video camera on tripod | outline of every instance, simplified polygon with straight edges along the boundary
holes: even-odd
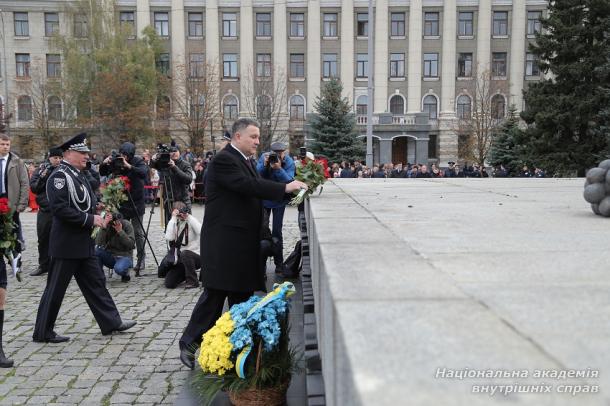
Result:
[[[111,158],[109,163],[112,173],[117,173],[121,172],[124,168],[125,164],[125,158],[115,150],[112,150],[111,153],[110,158]]]
[[[156,160],[158,169],[165,169],[169,168],[169,163],[171,158],[170,153],[171,152],[170,147],[166,144],[158,144],[157,149],[157,154]]]

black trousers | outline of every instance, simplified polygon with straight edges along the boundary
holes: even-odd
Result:
[[[37,223],[38,251],[38,260],[39,266],[44,272],[48,272],[49,269],[50,259],[48,254],[50,234],[52,222],[52,213],[40,211],[37,214]]]
[[[180,251],[180,258],[179,263],[171,268],[165,277],[165,286],[170,289],[176,288],[181,282],[185,281],[189,284],[199,286],[196,270],[201,268],[201,256],[189,250]]]
[[[184,331],[179,343],[181,349],[193,345],[201,345],[203,334],[209,330],[221,316],[225,301],[228,298],[229,307],[235,304],[245,302],[252,296],[253,292],[234,292],[205,288],[193,310],[191,317],[187,326]]]
[[[47,284],[39,305],[33,337],[37,341],[44,341],[54,336],[54,326],[67,288],[73,275],[103,334],[109,334],[121,324],[121,318],[114,302],[106,287],[106,281],[105,276],[99,264],[98,258],[94,257],[79,259],[67,259],[55,258],[51,261],[51,265],[47,280]]]

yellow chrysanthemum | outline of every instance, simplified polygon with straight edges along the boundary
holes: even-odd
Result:
[[[223,376],[225,372],[233,368],[234,364],[230,359],[231,352],[233,347],[230,341],[230,336],[234,328],[234,323],[228,311],[221,316],[210,330],[203,335],[203,340],[198,361],[203,371],[210,373],[216,373]]]

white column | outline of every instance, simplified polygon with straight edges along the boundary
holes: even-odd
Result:
[[[440,109],[441,115],[445,114],[454,115],[455,86],[456,70],[456,18],[457,14],[456,5],[456,0],[444,0],[443,19],[441,70],[441,105]]]
[[[207,65],[218,67],[215,69],[220,69],[221,59],[220,61],[219,40],[220,33],[219,28],[219,24],[218,5],[217,0],[206,0],[205,17],[205,49]]]
[[[514,104],[519,112],[522,108],[522,93],[525,70],[525,56],[526,50],[525,46],[526,28],[526,5],[524,0],[513,0],[512,25],[510,35],[511,45],[509,59],[510,57],[509,74],[509,104]]]
[[[422,68],[422,35],[423,37],[422,24],[423,17],[422,10],[422,0],[412,0],[410,5],[409,14],[409,30],[408,34],[409,50],[407,57],[408,63],[407,82],[408,86],[407,103],[407,109],[408,113],[412,113],[421,112],[421,90]]]
[[[307,94],[306,107],[308,112],[312,112],[314,102],[320,92],[321,70],[321,39],[320,16],[320,4],[319,0],[309,0],[308,4],[306,33],[307,37],[307,52],[306,56],[307,62],[307,72],[306,76],[307,84]]]
[[[341,38],[340,69],[341,81],[343,85],[343,96],[346,97],[353,103],[354,61],[355,59],[354,48],[354,38],[355,34],[354,29],[354,19],[353,0],[342,0],[340,29],[341,33]]]
[[[172,0],[171,5],[171,16],[170,20],[171,40],[171,57],[172,75],[177,78],[188,75],[188,69],[185,52],[185,29],[184,4],[183,0]],[[185,81],[179,79],[173,81],[174,100],[184,100],[186,96]],[[174,107],[178,107],[178,103],[173,103]]]
[[[478,16],[477,43],[476,60],[477,74],[479,75],[483,72],[491,69],[490,63],[491,59],[491,25],[492,21],[491,4],[491,0],[480,0],[479,3]]]
[[[288,107],[287,103],[288,57],[287,33],[286,22],[288,18],[286,11],[286,0],[275,0],[272,31],[273,39],[273,60],[274,70],[273,68],[274,92],[277,98],[279,118],[278,123],[278,133],[285,134],[284,129],[288,130]]]
[[[136,9],[136,30],[139,37],[142,37],[142,30],[147,26],[151,25],[151,17],[150,13],[149,0],[137,0]]]
[[[240,43],[239,68],[240,68],[240,96],[241,100],[240,105],[241,110],[240,115],[245,116],[252,116],[256,113],[247,111],[249,108],[247,100],[253,98],[253,89],[251,81],[255,79],[254,52],[254,37],[252,0],[242,0],[240,11],[240,29],[238,36]]]
[[[388,24],[389,17],[388,10],[388,0],[377,0],[376,2],[374,31],[375,49],[374,78],[375,91],[374,92],[374,113],[382,113],[388,111],[388,78],[389,50],[388,45],[389,41]]]

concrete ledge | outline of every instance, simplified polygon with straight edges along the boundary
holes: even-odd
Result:
[[[310,199],[306,207],[317,329],[328,405],[485,405],[508,402],[521,405],[606,405],[610,403],[610,319],[609,220],[593,215],[582,196],[582,179],[337,179],[326,183],[323,193]],[[504,378],[453,379],[436,376],[438,368],[457,370],[528,370],[528,377]],[[473,385],[552,385],[552,393],[473,394]],[[534,376],[535,370],[587,370],[598,370],[600,375],[561,380]],[[558,385],[597,385],[600,393],[571,395],[558,392]]]

